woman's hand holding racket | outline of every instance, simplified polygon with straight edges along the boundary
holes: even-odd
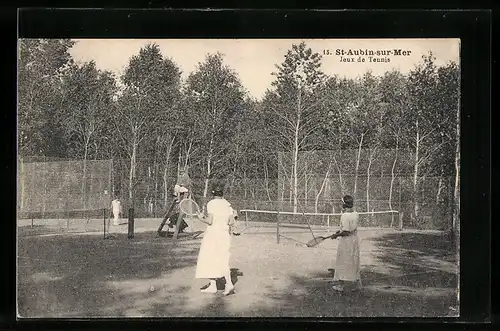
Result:
[[[324,236],[317,237],[311,240],[306,244],[308,248],[309,247],[314,247],[316,246],[325,240],[330,238],[331,239],[335,239],[339,237],[340,236],[340,232],[339,231],[329,236],[323,237]]]

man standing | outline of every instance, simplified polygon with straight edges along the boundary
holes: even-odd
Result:
[[[121,203],[118,198],[117,196],[112,202],[111,205],[112,211],[114,218],[113,224],[114,226],[118,226],[119,224],[119,217],[122,212],[122,207]]]

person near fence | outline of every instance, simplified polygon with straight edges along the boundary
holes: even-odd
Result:
[[[120,201],[118,197],[115,197],[111,204],[111,207],[114,218],[113,223],[114,226],[118,226],[119,225],[119,221],[120,215],[122,212],[122,206]]]
[[[195,279],[209,279],[210,283],[208,287],[200,289],[204,293],[217,293],[216,279],[225,278],[225,286],[224,295],[229,295],[234,293],[234,284],[232,283],[229,264],[230,256],[230,242],[231,236],[230,232],[234,222],[234,214],[231,205],[223,196],[223,188],[220,186],[215,186],[212,190],[213,199],[208,202],[206,208],[206,216],[202,213],[198,214],[198,219],[208,225],[204,233],[198,257]]]
[[[342,199],[343,207],[343,212],[340,219],[340,228],[337,232],[339,242],[336,257],[336,263],[334,275],[334,281],[338,283],[332,287],[337,291],[344,291],[344,287],[348,284],[361,286],[360,267],[360,253],[359,240],[357,230],[359,217],[358,213],[353,210],[354,200],[352,196],[347,195]]]

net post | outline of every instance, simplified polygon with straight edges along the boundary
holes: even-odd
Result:
[[[248,228],[248,213],[245,209],[245,228]]]
[[[134,208],[132,207],[129,208],[128,219],[128,239],[133,239],[134,237]]]
[[[330,215],[327,215],[327,231],[329,234],[330,230]]]

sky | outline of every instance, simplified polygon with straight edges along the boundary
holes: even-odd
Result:
[[[321,70],[327,74],[354,78],[370,70],[376,75],[381,75],[395,68],[406,74],[431,51],[436,58],[436,65],[444,65],[450,61],[459,62],[460,39],[80,39],[74,39],[78,42],[70,51],[75,60],[81,62],[94,60],[99,69],[111,71],[119,75],[124,71],[131,56],[138,54],[140,49],[149,43],[156,43],[165,57],[173,60],[180,68],[184,79],[205,59],[206,54],[219,52],[224,54],[224,62],[237,72],[243,85],[253,98],[260,99],[276,77],[270,74],[276,71],[275,65],[283,62],[285,55],[292,45],[304,41],[313,51],[323,55]],[[349,50],[378,51],[390,50],[387,56],[371,56],[348,55]],[[406,51],[406,55],[395,55],[394,50]],[[390,62],[379,62],[369,61],[375,57]],[[342,62],[348,59],[354,62]],[[339,54],[344,50],[344,55]]]

